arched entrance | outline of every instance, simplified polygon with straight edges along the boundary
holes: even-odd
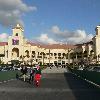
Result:
[[[26,57],[29,58],[29,51],[27,49],[25,52]]]
[[[94,51],[92,49],[90,52],[90,55],[93,55],[94,53]]]
[[[12,51],[12,58],[17,59],[15,58],[19,57],[19,49],[17,48],[13,48]]]

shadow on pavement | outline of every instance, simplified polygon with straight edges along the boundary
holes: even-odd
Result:
[[[89,83],[88,83],[85,81],[76,76],[69,72],[68,73],[64,73],[65,79],[66,79],[66,83],[68,86],[68,88],[72,90],[72,94],[73,94],[76,100],[99,100],[100,98],[100,89],[99,89],[93,85],[92,85]]]

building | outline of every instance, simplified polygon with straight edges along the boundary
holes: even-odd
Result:
[[[88,64],[96,63],[100,63],[100,42],[99,44],[100,38],[100,26],[97,26],[95,30],[96,31],[96,35],[93,37],[92,41],[87,42],[87,43],[78,44],[74,45],[62,44],[50,44],[34,43],[29,41],[25,39],[24,34],[24,30],[22,26],[18,24],[12,29],[12,36],[9,36],[8,41],[9,42],[0,42],[0,55],[1,63],[11,63],[13,61],[18,61],[23,62],[27,64],[36,64],[38,63],[43,65],[46,64],[52,64],[54,65],[72,63],[77,63],[84,62]]]
[[[77,62],[84,61],[85,63],[92,64],[96,63],[97,65],[97,63],[100,64],[100,26],[98,26],[95,28],[96,34],[92,39],[92,41],[85,43],[81,44],[77,44],[75,49],[74,50],[74,61]]]
[[[46,44],[34,43],[26,40],[24,36],[24,30],[22,26],[18,24],[12,29],[12,36],[9,36],[8,41],[9,42],[0,42],[0,53],[1,63],[11,63],[13,61],[18,61],[23,62],[27,64],[36,64],[38,63],[43,65],[46,64],[54,64],[56,65],[61,64],[72,63],[72,59],[70,59],[70,53],[73,52],[73,51],[76,46],[72,45],[60,44]]]

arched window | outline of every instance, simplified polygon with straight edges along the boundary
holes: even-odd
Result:
[[[29,51],[27,49],[25,52],[27,57],[29,58]]]
[[[17,32],[15,36],[18,36],[18,34]]]
[[[85,58],[86,56],[87,58],[87,51],[85,50],[83,54]]]
[[[13,48],[12,51],[12,56],[15,57],[19,57],[19,49],[17,48]]]

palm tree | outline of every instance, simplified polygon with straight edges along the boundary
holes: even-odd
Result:
[[[5,56],[4,54],[0,54],[0,63],[1,65],[3,62],[1,59],[2,58]]]
[[[43,64],[44,66],[44,61],[45,53],[43,52],[41,52],[42,56]]]
[[[49,50],[49,66],[50,64],[50,48]]]
[[[70,64],[70,53],[72,49],[68,49],[68,64]]]

